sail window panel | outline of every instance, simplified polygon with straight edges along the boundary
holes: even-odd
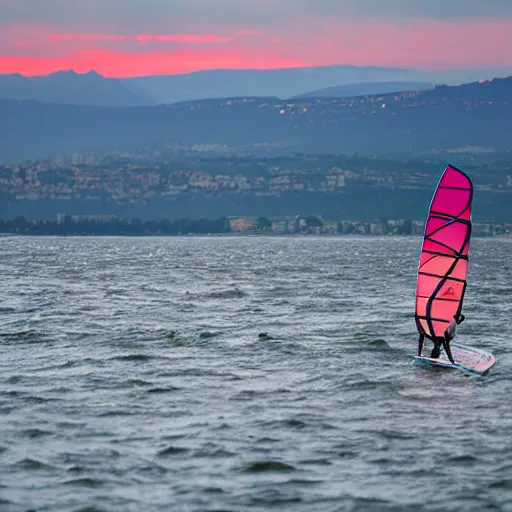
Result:
[[[420,319],[419,321],[420,327],[427,336],[429,336],[431,335],[427,321],[424,319]]]
[[[433,333],[430,333],[435,337],[443,337],[445,331],[448,327],[450,322],[449,321],[445,321],[433,320],[432,323],[433,329]]]
[[[428,297],[426,297],[418,296],[416,300],[416,314],[421,317],[426,315],[426,309],[427,305]]]
[[[457,249],[451,249],[451,247],[447,247],[440,242],[435,240],[429,239],[425,239],[423,246],[423,250],[429,252],[440,253],[453,256],[453,257],[457,256]]]
[[[417,295],[424,297],[430,297],[438,285],[441,278],[424,275],[420,275],[418,280],[417,289]]]
[[[464,248],[467,237],[468,230],[465,224],[453,222],[445,225],[437,231],[436,231],[429,237],[433,241],[448,247],[452,248],[457,252]]]
[[[468,268],[468,261],[466,260],[459,259],[456,264],[455,267],[450,274],[450,278],[451,277],[461,280],[466,280],[467,276]]]
[[[432,203],[432,211],[445,213],[445,214],[457,217],[463,213],[467,207],[468,202],[469,192],[465,191],[438,188],[434,199]]]
[[[442,277],[448,274],[448,273],[455,262],[454,258],[450,257],[442,256],[433,256],[421,264],[420,271],[429,274],[434,274]]]
[[[448,187],[458,189],[466,189],[469,193],[471,190],[471,184],[466,176],[461,173],[453,167],[448,167],[448,168],[442,177],[439,184],[440,187]]]
[[[434,299],[431,304],[430,313],[431,318],[446,320],[448,322],[452,322],[458,310],[459,304],[458,302],[454,302],[442,300]],[[436,335],[442,336],[445,328],[446,329],[449,324],[444,324],[443,332],[436,332]]]
[[[430,236],[434,231],[443,227],[449,224],[454,219],[444,217],[431,215],[427,220],[425,232],[425,236]]]
[[[452,300],[460,301],[464,292],[464,283],[457,281],[450,280],[446,280],[436,293],[435,298],[446,300]]]

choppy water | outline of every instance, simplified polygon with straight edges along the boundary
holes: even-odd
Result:
[[[415,276],[420,240],[415,238],[0,238],[0,510],[11,511],[294,511],[512,510],[512,348],[510,330],[512,295],[512,239],[478,239],[473,242],[465,322],[459,329],[458,341],[489,349],[499,360],[487,377],[467,377],[458,372],[419,369],[410,365],[417,338],[413,319]],[[267,332],[275,339],[258,340],[259,332]]]

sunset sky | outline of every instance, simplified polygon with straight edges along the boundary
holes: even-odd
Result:
[[[93,69],[105,76],[113,77],[181,73],[204,69],[267,68],[339,64],[370,65],[435,69],[512,66],[512,0],[0,0],[0,73],[44,74],[63,69],[85,72]]]

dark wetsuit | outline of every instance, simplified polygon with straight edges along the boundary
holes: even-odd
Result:
[[[461,314],[455,319],[455,326],[450,325],[444,332],[444,337],[435,338],[433,341],[434,345],[430,355],[431,358],[436,359],[440,357],[441,347],[443,347],[450,361],[455,364],[451,351],[449,343],[454,338],[456,329],[454,327],[458,325],[464,321],[465,316]],[[421,356],[423,346],[424,338],[424,334],[420,334],[419,344],[418,349],[418,356]]]

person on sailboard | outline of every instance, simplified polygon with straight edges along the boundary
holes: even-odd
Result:
[[[441,347],[443,347],[451,363],[455,364],[451,351],[450,343],[455,336],[457,326],[464,321],[465,317],[463,314],[459,313],[458,315],[454,316],[454,320],[444,332],[444,336],[435,338],[432,340],[434,345],[429,358],[436,359],[440,358]],[[424,339],[424,334],[421,332],[419,341],[418,354],[420,357],[422,351]]]

